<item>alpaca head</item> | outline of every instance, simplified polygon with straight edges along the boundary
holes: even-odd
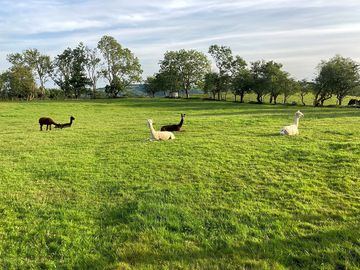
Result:
[[[70,118],[71,121],[76,119],[72,116]]]
[[[148,119],[147,121],[148,125],[148,127],[151,127],[153,124],[153,120],[152,119]]]
[[[305,115],[301,112],[300,111],[299,109],[295,114],[296,117],[299,118],[304,116]]]
[[[185,118],[185,114],[181,114],[181,118]]]

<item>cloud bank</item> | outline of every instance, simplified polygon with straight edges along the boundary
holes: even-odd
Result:
[[[215,44],[230,46],[234,53],[249,61],[261,59],[278,61],[284,64],[284,69],[299,79],[312,78],[317,64],[323,59],[327,59],[337,54],[360,61],[360,4],[358,0],[329,1],[321,0],[255,0],[251,1],[227,0],[178,0],[164,1],[158,0],[110,1],[80,0],[76,1],[62,0],[36,0],[18,1],[0,0],[0,71],[7,68],[6,54],[20,52],[28,48],[37,48],[42,52],[54,57],[68,47],[74,47],[81,41],[93,48],[104,34],[114,36],[122,45],[131,49],[140,60],[144,70],[144,77],[157,71],[159,61],[166,50],[196,49],[206,53],[210,45]]]

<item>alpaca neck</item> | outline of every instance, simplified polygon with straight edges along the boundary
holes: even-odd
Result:
[[[177,125],[181,127],[183,123],[184,119],[182,116],[180,123]]]
[[[294,119],[294,124],[297,128],[299,124],[299,118],[301,117],[295,116]]]
[[[70,122],[69,124],[72,125],[73,119],[71,117]]]
[[[152,124],[149,124],[150,132],[153,138],[155,138],[155,134],[156,132],[153,127]]]

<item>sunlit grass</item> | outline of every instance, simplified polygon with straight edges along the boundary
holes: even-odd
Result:
[[[359,228],[360,206],[360,110],[353,108],[322,108],[243,104],[199,100],[137,99],[116,100],[16,103],[12,102],[0,103],[0,269],[7,269],[225,269],[356,269],[360,267],[360,237]],[[146,119],[152,118],[156,129],[163,125],[180,121],[180,113],[186,113],[184,131],[176,134],[176,141],[150,142]],[[48,116],[59,122],[68,122],[70,114],[77,118],[70,129],[39,132],[38,117]],[[294,112],[299,109],[306,115],[300,121],[300,137],[282,137],[278,135],[281,127],[292,122]]]

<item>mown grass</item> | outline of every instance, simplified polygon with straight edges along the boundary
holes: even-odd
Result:
[[[360,126],[360,110],[353,108],[321,108],[243,104],[199,100],[135,99],[51,102],[0,102],[0,269],[356,269],[360,268]],[[179,121],[180,113],[186,113],[184,131],[176,134],[176,141],[150,142],[146,119],[154,118],[155,127]],[[40,116],[50,116],[60,122],[67,122],[70,114],[77,118],[70,129],[46,131],[40,132],[37,121]],[[281,127],[292,122],[294,112],[300,108],[305,115],[300,124],[300,137],[282,137],[277,134]]]

